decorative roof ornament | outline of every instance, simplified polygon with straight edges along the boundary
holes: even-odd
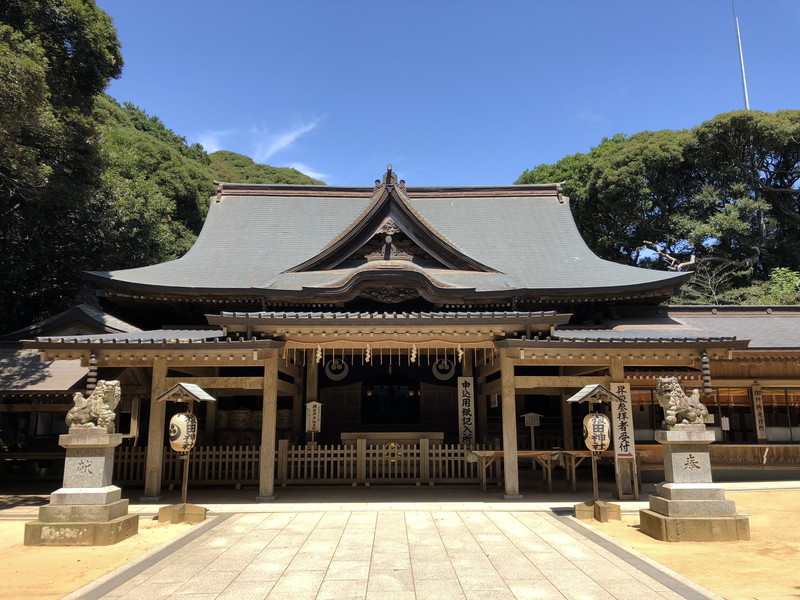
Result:
[[[420,292],[415,288],[411,288],[387,286],[388,287],[366,287],[360,290],[359,297],[365,298],[384,303],[393,304],[415,299],[420,297]]]
[[[383,177],[382,184],[386,186],[395,186],[398,182],[397,176],[392,170],[392,164],[387,164],[387,170]]]
[[[401,231],[400,227],[397,225],[391,217],[388,217],[385,221],[375,234],[394,235],[400,233]]]

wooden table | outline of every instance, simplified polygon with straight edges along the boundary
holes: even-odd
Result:
[[[542,467],[542,476],[548,492],[552,493],[552,474],[553,458],[559,452],[549,451],[530,451],[522,450],[517,452],[517,458],[531,458]],[[478,459],[478,469],[482,491],[486,492],[486,481],[487,469],[496,459],[504,457],[504,451],[500,450],[488,450],[484,451],[474,450],[473,453]]]
[[[576,471],[577,467],[587,458],[591,458],[592,452],[588,450],[562,450],[558,452],[564,457],[565,474],[568,485],[570,485],[573,493],[577,492]],[[613,451],[605,451],[598,454],[603,457],[615,456]]]

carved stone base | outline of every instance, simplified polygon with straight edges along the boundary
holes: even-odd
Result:
[[[89,523],[113,521],[128,514],[128,500],[118,500],[118,501],[106,504],[62,505],[48,505],[40,507],[38,520],[43,523],[73,522],[85,522]]]
[[[40,507],[38,520],[26,523],[24,544],[34,546],[98,546],[114,544],[138,533],[139,515],[128,515],[128,500],[121,499],[121,489],[111,484],[112,478],[114,448],[122,442],[122,434],[109,434],[106,430],[92,427],[71,427],[68,434],[60,436],[60,445],[66,448],[65,470],[62,487],[51,494],[50,504]]]
[[[749,520],[747,516],[741,515],[725,517],[669,517],[650,510],[644,509],[640,511],[640,530],[655,539],[672,542],[691,541],[696,542],[750,540]]]
[[[585,502],[574,505],[574,514],[577,519],[584,520],[589,520],[594,519],[600,522],[607,522],[610,520],[621,520],[621,510],[618,504],[599,501],[594,502]]]
[[[206,519],[207,509],[204,507],[187,503],[180,503],[173,505],[165,506],[159,509],[158,518],[159,523],[179,523],[184,522],[192,524],[201,523]]]
[[[138,533],[138,515],[124,515],[105,522],[50,522],[34,521],[26,523],[25,528],[24,545],[29,546],[101,546],[115,544]]]
[[[677,517],[700,517],[709,516],[713,517],[718,516],[730,517],[736,515],[736,509],[735,502],[731,500],[704,499],[698,500],[673,500],[651,495],[649,498],[649,503],[650,509],[664,516]]]

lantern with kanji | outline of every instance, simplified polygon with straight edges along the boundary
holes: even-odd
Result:
[[[585,443],[588,449],[594,452],[601,452],[606,450],[610,443],[610,436],[611,428],[609,419],[603,413],[588,413],[583,420],[583,433]]]
[[[178,452],[188,452],[194,447],[197,437],[197,419],[195,415],[190,413],[177,413],[170,419],[169,428],[169,440],[171,448]]]

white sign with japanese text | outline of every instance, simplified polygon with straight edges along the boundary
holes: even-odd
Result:
[[[457,377],[458,412],[459,436],[460,444],[471,444],[475,443],[475,412],[474,405],[475,399],[473,379],[470,377]]]
[[[321,431],[322,409],[322,404],[315,401],[306,403],[306,432],[311,433],[318,433]]]
[[[751,389],[756,427],[757,437],[758,440],[767,440],[767,435],[764,411],[762,389],[754,385]]]
[[[612,383],[610,388],[612,392],[622,399],[621,401],[612,401],[612,424],[614,445],[615,459],[624,458],[635,458],[635,447],[634,432],[630,400],[630,384],[626,383]]]

